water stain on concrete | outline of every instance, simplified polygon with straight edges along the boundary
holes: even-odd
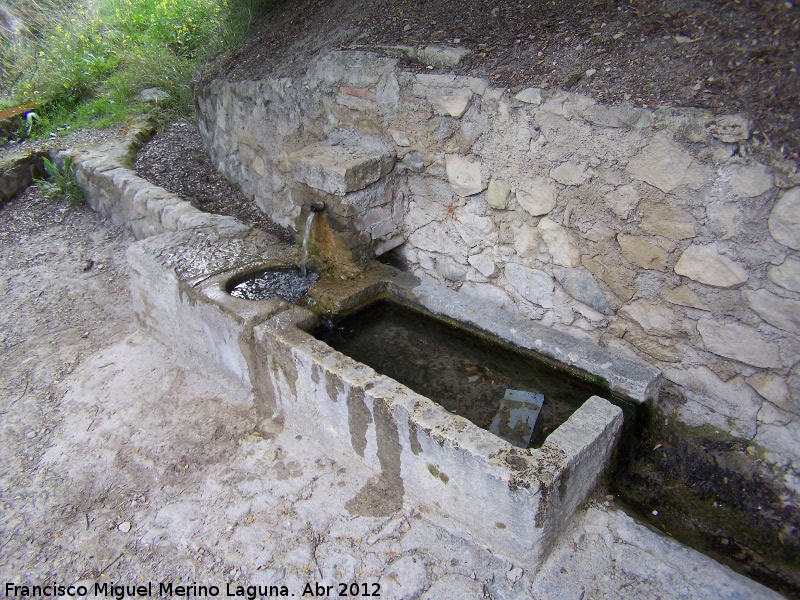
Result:
[[[403,508],[404,488],[401,472],[401,447],[398,430],[389,403],[384,399],[376,399],[374,403],[374,417],[379,460],[381,468],[380,476],[371,479],[345,506],[350,513],[355,515],[377,517],[390,516]]]

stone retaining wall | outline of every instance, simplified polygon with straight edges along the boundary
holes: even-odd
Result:
[[[789,486],[800,491],[800,178],[793,164],[759,158],[749,119],[742,115],[717,116],[698,110],[603,106],[589,98],[558,90],[530,88],[514,94],[475,78],[404,72],[395,58],[353,51],[332,53],[310,64],[306,77],[230,83],[219,79],[197,90],[197,111],[204,142],[217,167],[277,222],[300,229],[304,198],[298,196],[291,154],[345,132],[380,137],[396,151],[391,194],[403,213],[378,253],[402,242],[397,251],[416,275],[492,302],[555,328],[595,342],[619,354],[638,357],[660,367],[669,383],[663,396],[680,419],[692,426],[706,425],[748,440],[772,463],[780,466]]]

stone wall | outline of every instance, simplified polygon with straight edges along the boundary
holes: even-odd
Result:
[[[197,91],[197,110],[204,142],[216,165],[276,222],[300,229],[305,199],[292,158],[310,147],[347,134],[378,137],[393,148],[396,158],[392,171],[364,185],[385,185],[391,194],[387,204],[401,217],[383,221],[381,235],[368,242],[379,253],[394,247],[415,275],[492,302],[557,329],[594,342],[624,356],[638,357],[661,368],[668,383],[662,396],[662,408],[691,426],[707,426],[753,442],[751,449],[779,467],[789,487],[800,492],[800,187],[795,165],[765,158],[744,115],[717,116],[698,110],[603,106],[586,97],[558,90],[530,88],[514,94],[475,78],[404,72],[396,59],[360,52],[338,52],[312,62],[304,78],[229,83],[218,79]],[[362,221],[350,235],[363,237]],[[339,220],[339,208],[329,218]]]

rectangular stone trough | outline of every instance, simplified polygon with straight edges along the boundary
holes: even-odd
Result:
[[[285,425],[323,445],[339,462],[364,464],[374,473],[347,506],[352,514],[384,517],[411,505],[450,530],[471,537],[498,554],[534,567],[539,564],[607,466],[623,423],[622,409],[597,396],[589,398],[535,450],[518,448],[414,391],[329,347],[310,333],[318,323],[317,314],[278,300],[250,302],[227,295],[227,282],[261,266],[257,256],[266,257],[266,264],[291,264],[290,252],[268,239],[255,239],[242,228],[225,233],[197,230],[153,237],[133,245],[129,252],[134,306],[141,322],[165,343],[207,360],[251,387],[264,417],[283,418]],[[604,350],[542,327],[458,293],[422,284],[415,279],[380,266],[360,284],[352,281],[321,285],[314,298],[320,308],[329,304],[344,311],[388,295],[456,320],[522,348],[528,348],[603,381],[621,397],[641,403],[656,397],[660,373],[651,367],[611,356]]]
[[[622,410],[601,397],[591,397],[536,450],[520,449],[389,378],[331,348],[307,332],[316,325],[317,317],[306,309],[294,308],[277,314],[254,329],[257,358],[264,363],[259,388],[272,409],[284,416],[286,425],[313,438],[340,460],[347,462],[358,458],[376,473],[347,507],[355,514],[383,517],[401,509],[404,503],[415,504],[431,518],[450,529],[471,536],[500,555],[537,566],[605,468],[622,424]]]

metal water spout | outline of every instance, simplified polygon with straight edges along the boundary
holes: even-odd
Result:
[[[325,210],[326,206],[325,202],[321,201],[316,201],[311,204],[310,209],[312,213],[323,212],[321,211]]]

